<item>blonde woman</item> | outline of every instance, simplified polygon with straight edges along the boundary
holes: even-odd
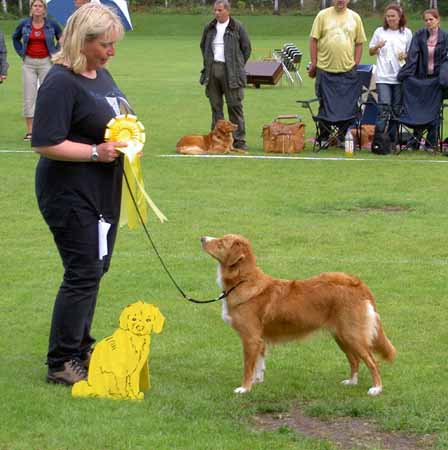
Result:
[[[22,74],[23,78],[24,114],[27,131],[24,140],[30,140],[33,122],[34,110],[37,90],[47,73],[51,67],[51,55],[55,53],[59,48],[59,42],[62,32],[61,27],[55,22],[47,18],[47,7],[46,0],[30,0],[30,17],[21,21],[12,36],[14,47],[17,53],[23,60]]]
[[[123,37],[124,31],[120,20],[114,12],[103,5],[90,3],[80,7],[70,18],[64,31],[62,49],[53,58],[53,65],[38,92],[31,145],[41,156],[36,169],[36,194],[40,210],[52,234],[62,260],[64,275],[55,302],[49,340],[47,381],[69,385],[86,378],[86,368],[94,339],[90,333],[101,278],[109,268],[119,219],[122,181],[122,172],[118,147],[127,146],[122,142],[103,142],[107,123],[118,114],[130,111],[128,102],[104,66],[115,55],[115,43]],[[105,222],[111,225],[103,242],[107,242],[107,255],[99,259],[98,244],[103,235],[99,232]]]

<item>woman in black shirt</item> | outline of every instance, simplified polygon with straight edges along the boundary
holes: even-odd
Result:
[[[117,147],[127,146],[122,142],[104,142],[104,133],[109,120],[119,114],[129,112],[130,108],[125,98],[104,66],[115,53],[115,43],[124,33],[120,20],[111,10],[97,3],[89,3],[78,9],[69,20],[63,36],[63,49],[53,57],[54,64],[39,91],[32,136],[32,146],[41,155],[36,170],[36,192],[39,208],[52,233],[64,267],[64,276],[54,304],[47,359],[48,368],[47,381],[70,385],[85,378],[93,341],[90,332],[100,281],[109,267],[119,219],[122,181],[122,172]],[[101,256],[98,249],[100,240],[107,243],[107,255]]]

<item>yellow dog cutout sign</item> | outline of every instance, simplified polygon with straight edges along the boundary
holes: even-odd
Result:
[[[148,363],[150,348],[151,332],[159,333],[162,331],[165,319],[157,307],[142,301],[138,301],[129,305],[122,311],[119,321],[119,327],[112,335],[101,340],[94,348],[89,367],[87,380],[75,383],[72,388],[72,397],[97,397],[121,399],[143,400],[144,392],[150,388],[150,381]]]

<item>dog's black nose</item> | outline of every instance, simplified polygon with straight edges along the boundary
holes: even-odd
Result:
[[[200,239],[201,243],[204,243],[206,241],[206,237],[204,236],[203,235]]]

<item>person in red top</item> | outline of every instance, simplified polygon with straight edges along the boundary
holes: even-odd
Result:
[[[62,34],[62,28],[55,22],[46,18],[47,10],[46,0],[30,0],[30,18],[21,21],[13,34],[13,41],[14,47],[17,53],[23,60],[23,66],[22,70],[23,78],[24,112],[27,131],[24,140],[31,140],[31,134],[33,122],[35,104],[38,86],[42,83],[44,78],[51,67],[51,55],[59,50],[59,40]]]

